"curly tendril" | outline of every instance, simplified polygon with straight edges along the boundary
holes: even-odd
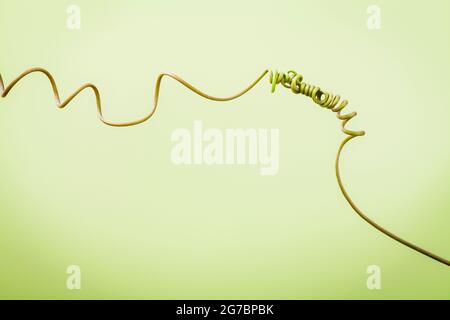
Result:
[[[340,100],[340,96],[332,94],[321,89],[320,87],[311,85],[303,82],[303,76],[291,70],[286,73],[280,73],[276,71],[270,72],[269,80],[272,85],[272,93],[275,92],[276,84],[281,84],[296,94],[301,94],[311,98],[315,103],[324,108],[331,109],[331,111],[335,112],[338,119],[342,120],[342,131],[346,134],[353,137],[362,136],[366,133],[363,131],[353,131],[345,128],[346,123],[358,114],[353,112],[343,115],[340,112],[348,105],[348,101],[344,100],[338,105]]]
[[[296,94],[301,94],[311,98],[317,104],[321,107],[329,109],[336,113],[337,118],[342,121],[342,132],[347,135],[339,146],[336,157],[335,164],[335,171],[338,184],[343,195],[347,201],[357,214],[368,223],[381,232],[400,243],[445,265],[450,266],[450,261],[424,249],[410,242],[405,240],[381,226],[371,219],[358,207],[350,196],[343,184],[339,168],[341,154],[344,147],[350,140],[356,137],[365,135],[365,131],[355,131],[346,129],[346,123],[358,114],[354,112],[342,115],[341,112],[348,104],[348,100],[343,100],[339,105],[340,96],[324,91],[320,87],[308,84],[303,81],[303,76],[291,70],[286,73],[280,73],[274,70],[270,74],[269,80],[272,85],[272,92],[275,92],[275,88],[279,84],[289,89]]]
[[[341,153],[345,145],[353,138],[364,135],[365,131],[357,131],[346,129],[346,123],[358,114],[355,111],[347,114],[341,114],[341,112],[348,104],[347,100],[341,100],[339,96],[323,90],[319,87],[305,83],[302,76],[294,71],[289,71],[286,73],[280,73],[276,71],[270,73],[269,81],[272,85],[272,92],[274,92],[277,85],[280,84],[289,89],[296,94],[301,94],[311,98],[317,104],[323,108],[329,109],[336,113],[337,118],[341,121],[341,131],[347,135],[338,147],[335,163],[335,171],[339,187],[344,197],[357,214],[368,223],[381,232],[402,244],[445,265],[450,266],[450,261],[441,257],[399,237],[381,226],[372,220],[358,208],[346,190],[341,179],[339,166]],[[57,86],[53,76],[46,69],[40,68],[32,68],[25,71],[17,77],[5,87],[0,73],[0,91],[1,97],[6,97],[15,85],[28,75],[34,73],[43,73],[49,81],[52,88],[55,100],[56,106],[61,109],[66,107],[77,95],[87,89],[91,89],[95,95],[97,111],[100,121],[107,125],[118,127],[133,126],[144,122],[148,120],[155,114],[157,107],[159,98],[161,82],[164,77],[172,78],[193,92],[207,99],[215,101],[228,101],[233,100],[245,94],[255,86],[269,71],[265,70],[257,79],[237,94],[227,97],[218,97],[207,94],[201,91],[177,75],[166,73],[160,73],[156,79],[153,102],[153,106],[147,115],[142,118],[133,121],[123,122],[112,122],[107,120],[103,117],[100,93],[98,89],[94,84],[88,83],[84,84],[62,101]]]
[[[177,75],[168,73],[160,73],[156,80],[154,93],[153,106],[149,113],[142,118],[133,121],[125,122],[112,122],[107,120],[103,117],[101,99],[100,93],[98,89],[94,84],[88,83],[84,84],[67,97],[65,100],[61,101],[57,85],[53,77],[50,72],[43,68],[32,68],[25,71],[13,80],[9,85],[5,87],[0,73],[0,92],[2,97],[6,97],[14,86],[21,80],[31,73],[41,73],[45,75],[49,81],[52,88],[55,100],[56,106],[61,109],[65,108],[77,95],[87,89],[91,89],[95,95],[97,111],[100,121],[109,126],[121,127],[132,126],[143,123],[151,118],[155,113],[157,109],[160,91],[161,82],[164,77],[168,77],[173,79],[180,83],[187,88],[197,94],[207,99],[215,101],[228,101],[233,100],[245,94],[251,89],[265,76],[268,71],[264,71],[256,80],[239,93],[228,97],[218,97],[207,94],[198,89]]]

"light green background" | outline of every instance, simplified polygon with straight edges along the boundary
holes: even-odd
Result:
[[[242,99],[224,104],[203,100],[172,80],[164,80],[158,113],[152,120],[134,128],[110,128],[98,121],[92,94],[85,92],[65,110],[56,110],[48,81],[41,75],[33,75],[16,87],[6,99],[0,99],[0,298],[176,298],[277,298],[290,299],[313,298],[450,298],[450,269],[387,238],[360,219],[343,199],[335,180],[333,162],[338,144],[343,137],[333,113],[320,109],[309,100],[280,89],[272,96],[266,79]],[[450,251],[449,150],[450,89],[449,1],[376,1],[382,11],[382,28],[378,32],[366,29],[367,8],[373,1],[84,1],[74,1],[81,9],[81,31],[69,31],[66,27],[68,1],[1,1],[0,6],[0,71],[6,83],[30,66],[42,66],[53,72],[63,97],[85,82],[93,82],[101,89],[106,119],[121,121],[136,119],[150,111],[155,77],[161,71],[175,72],[211,94],[228,95],[240,90],[267,68],[300,71],[308,82],[317,84],[350,99],[349,109],[360,112],[350,127],[366,130],[367,136],[353,141],[343,155],[342,175],[355,201],[376,221],[407,239],[449,259]],[[201,120],[208,128],[280,128],[280,174],[270,177],[260,175],[256,166],[175,166],[170,162],[171,132],[177,128],[192,128],[193,120]],[[82,271],[82,290],[66,290],[66,266],[78,264]],[[366,289],[366,267],[375,264],[382,270],[382,290]]]

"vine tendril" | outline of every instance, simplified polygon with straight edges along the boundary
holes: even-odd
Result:
[[[344,197],[356,213],[364,220],[378,230],[393,239],[404,245],[445,265],[450,266],[450,261],[403,239],[392,232],[381,226],[367,216],[355,203],[344,186],[340,173],[340,159],[343,148],[349,141],[356,137],[365,135],[365,131],[354,131],[345,128],[347,122],[356,116],[357,112],[352,112],[342,115],[341,112],[348,104],[348,100],[343,100],[339,105],[340,96],[324,91],[320,87],[308,84],[303,81],[303,76],[291,70],[286,73],[280,73],[274,70],[270,74],[269,80],[272,85],[272,92],[275,92],[275,88],[279,84],[289,89],[296,94],[301,94],[311,98],[315,103],[324,108],[330,109],[335,112],[338,119],[342,121],[342,132],[347,135],[341,143],[338,148],[335,161],[335,172],[339,187]]]
[[[279,84],[297,94],[301,94],[311,98],[316,104],[323,108],[329,109],[336,114],[337,118],[341,121],[341,129],[343,133],[347,135],[341,143],[338,148],[335,161],[335,172],[339,187],[344,197],[356,213],[364,220],[378,230],[391,238],[408,247],[441,263],[450,266],[450,261],[426,250],[416,245],[401,238],[392,232],[382,227],[367,216],[354,202],[346,190],[342,181],[339,167],[341,154],[344,147],[349,141],[356,137],[365,135],[365,131],[357,131],[346,129],[346,123],[357,115],[356,111],[345,114],[340,113],[348,104],[347,100],[341,100],[340,96],[331,93],[323,90],[319,87],[303,82],[303,76],[291,70],[286,73],[280,73],[276,71],[270,72],[269,80],[272,86],[272,92],[275,92],[275,88]],[[49,81],[52,88],[55,100],[56,106],[61,109],[65,108],[77,95],[87,89],[91,89],[95,95],[97,111],[100,120],[106,125],[118,127],[132,126],[140,124],[150,119],[155,113],[157,109],[160,91],[161,81],[165,76],[173,79],[195,93],[207,99],[215,101],[228,101],[233,100],[245,94],[264,78],[269,71],[265,70],[260,76],[249,85],[237,94],[227,97],[218,97],[207,94],[198,89],[191,84],[175,74],[165,73],[160,73],[156,79],[153,102],[153,107],[147,115],[137,120],[126,122],[112,122],[107,120],[103,117],[100,93],[98,89],[94,84],[88,83],[84,84],[62,101],[61,100],[57,86],[53,76],[45,68],[32,68],[25,71],[13,80],[5,87],[3,80],[0,73],[0,89],[1,97],[6,97],[17,83],[28,75],[34,73],[41,73],[45,75]]]
[[[49,81],[52,88],[57,108],[64,109],[77,95],[87,89],[91,89],[95,95],[97,111],[99,116],[100,121],[109,126],[120,127],[132,126],[140,124],[150,119],[155,113],[157,109],[160,92],[161,81],[165,76],[173,79],[180,83],[187,88],[197,94],[207,99],[215,101],[228,101],[233,100],[247,93],[251,89],[267,74],[267,70],[262,73],[259,77],[244,89],[237,94],[227,97],[218,97],[207,94],[197,88],[177,75],[169,73],[160,73],[156,80],[154,92],[153,107],[147,115],[137,120],[126,122],[112,122],[107,120],[103,117],[101,99],[100,93],[97,87],[91,83],[84,84],[67,97],[65,100],[61,101],[58,88],[54,79],[50,72],[43,68],[37,67],[26,70],[13,80],[9,85],[5,87],[0,73],[0,92],[2,97],[6,97],[16,84],[28,75],[34,73],[41,73],[45,75]]]

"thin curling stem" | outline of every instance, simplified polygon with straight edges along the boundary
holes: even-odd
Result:
[[[341,153],[345,145],[351,140],[356,137],[363,136],[366,132],[350,130],[346,128],[347,122],[357,115],[356,111],[345,114],[340,113],[348,104],[347,100],[340,101],[340,96],[334,95],[328,92],[324,91],[319,87],[305,83],[302,76],[294,71],[290,71],[286,73],[279,73],[276,71],[270,73],[269,81],[272,85],[272,92],[274,92],[278,84],[282,84],[285,88],[289,88],[294,94],[301,94],[311,98],[315,103],[336,113],[337,118],[341,121],[341,129],[347,136],[340,145],[337,152],[335,163],[336,176],[341,192],[349,204],[358,215],[368,223],[381,232],[402,244],[445,265],[450,266],[450,261],[426,250],[416,245],[401,238],[395,234],[384,228],[372,220],[358,208],[346,190],[341,179],[339,166]],[[97,111],[100,119],[106,125],[118,127],[133,126],[145,122],[155,114],[158,104],[161,83],[162,79],[166,76],[175,80],[193,92],[207,99],[215,101],[228,101],[233,100],[243,95],[253,88],[268,73],[267,69],[254,81],[239,93],[228,97],[217,97],[204,93],[180,77],[176,75],[168,73],[162,73],[157,77],[154,94],[153,107],[149,113],[144,117],[133,121],[125,122],[111,122],[104,119],[102,112],[100,93],[96,86],[90,83],[84,84],[64,100],[61,101],[58,89],[55,81],[53,77],[46,69],[40,68],[32,68],[27,70],[14,79],[9,85],[5,87],[0,73],[0,93],[2,97],[6,97],[14,86],[29,74],[34,73],[41,73],[45,75],[49,81],[51,85],[57,107],[61,109],[65,107],[80,93],[86,89],[91,89],[95,94]]]
[[[391,238],[408,247],[439,262],[444,264],[450,267],[450,261],[403,239],[392,232],[386,229],[375,222],[366,215],[354,202],[346,190],[343,184],[340,174],[340,170],[339,166],[341,153],[344,147],[348,142],[354,138],[354,136],[348,136],[343,140],[338,149],[335,162],[335,170],[338,183],[341,191],[343,195],[347,201],[357,214],[368,223],[378,230]]]
[[[345,145],[354,138],[365,135],[364,131],[347,130],[346,123],[358,114],[355,112],[351,112],[342,116],[341,112],[348,104],[348,100],[343,100],[339,105],[340,97],[324,91],[319,87],[308,84],[303,82],[303,76],[291,70],[286,73],[280,73],[276,71],[270,73],[269,80],[272,86],[272,92],[274,92],[277,84],[281,84],[285,87],[290,89],[294,94],[301,94],[310,97],[315,103],[336,113],[337,118],[342,121],[341,131],[347,135],[340,145],[337,152],[335,163],[335,170],[338,183],[343,196],[356,213],[364,220],[378,230],[391,238],[408,247],[441,263],[450,266],[450,261],[401,238],[392,232],[381,226],[371,219],[360,209],[359,209],[350,196],[344,186],[341,178],[339,166],[341,153]]]

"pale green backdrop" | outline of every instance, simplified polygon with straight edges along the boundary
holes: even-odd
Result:
[[[266,79],[244,98],[224,104],[203,100],[170,79],[163,82],[159,111],[153,119],[137,127],[111,128],[98,121],[92,94],[85,92],[65,110],[56,110],[48,81],[41,75],[32,75],[0,102],[0,298],[152,298],[272,298],[276,299],[325,298],[450,298],[450,269],[391,240],[364,222],[354,213],[340,193],[334,175],[334,154],[343,135],[333,114],[314,105],[310,100],[280,89],[273,96]],[[150,111],[155,78],[160,71],[175,72],[212,94],[227,95],[239,91],[266,68],[301,71],[306,80],[343,95],[359,114],[350,127],[366,130],[368,135],[351,143],[343,156],[342,176],[356,202],[374,219],[405,238],[449,259],[450,255],[450,207],[449,194],[450,122],[449,1],[297,1],[75,1],[1,1],[0,6],[0,71],[6,83],[30,66],[47,67],[55,76],[63,97],[85,82],[95,83],[101,90],[107,120],[132,120]],[[280,170],[277,176],[261,176],[255,166],[175,166],[170,162],[171,132],[177,128],[191,128],[194,120],[202,120],[207,128],[280,128]],[[81,30],[72,32],[66,28],[67,6],[74,3],[81,8]],[[66,289],[67,265],[79,265],[82,272],[82,290]],[[378,265],[382,273],[382,290],[367,290],[367,266]],[[381,7],[381,30],[368,30],[366,8],[373,3]]]

